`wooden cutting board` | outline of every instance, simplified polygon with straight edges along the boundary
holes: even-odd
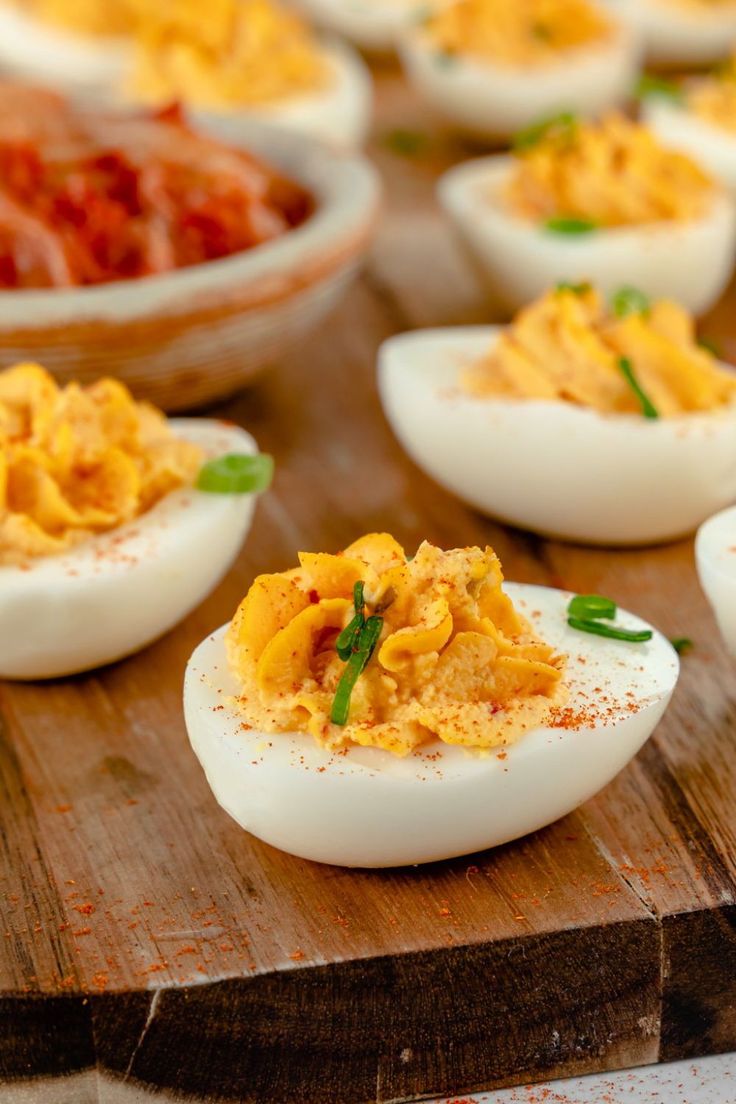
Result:
[[[408,327],[489,321],[492,316],[433,201],[433,180],[461,152],[430,127],[394,73],[380,74],[375,154],[386,179],[388,208],[367,271],[328,326],[248,392],[218,411],[248,427],[279,464],[274,490],[261,501],[247,546],[227,580],[184,624],[142,655],[91,675],[42,685],[0,685],[0,1101],[128,1104],[162,1088],[179,1098],[259,1104],[356,1104],[397,1101],[698,1055],[736,1047],[736,707],[733,672],[695,578],[691,541],[652,550],[611,553],[564,546],[492,524],[448,496],[410,464],[383,421],[373,381],[378,342]],[[674,635],[695,640],[667,719],[631,766],[584,808],[542,832],[501,849],[423,868],[366,873],[325,867],[283,855],[243,833],[216,805],[186,740],[181,710],[181,673],[199,639],[228,619],[256,573],[291,566],[298,549],[337,550],[366,530],[386,528],[411,548],[425,537],[447,547],[488,542],[495,546],[511,579],[606,593]],[[736,362],[735,292],[702,328]]]

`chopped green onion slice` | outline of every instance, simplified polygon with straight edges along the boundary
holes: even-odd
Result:
[[[588,234],[594,232],[597,228],[595,223],[589,220],[574,217],[560,216],[547,219],[543,226],[548,231],[557,234],[572,235],[576,236]]]
[[[562,281],[556,284],[555,291],[558,292],[563,292],[568,291],[576,295],[582,295],[591,290],[591,285],[589,282],[573,283]]]
[[[618,361],[618,365],[627,382],[636,396],[641,406],[643,417],[651,419],[659,419],[659,413],[649,398],[642,389],[634,373],[630,360],[625,357],[620,357]]]
[[[200,470],[196,482],[197,489],[208,493],[231,494],[258,493],[267,489],[273,477],[274,465],[273,458],[267,454],[258,454],[254,455],[233,453],[224,455],[205,463]]]
[[[571,599],[567,609],[568,615],[585,620],[592,619],[613,619],[617,611],[616,603],[609,599],[599,595],[577,595]]]
[[[690,650],[694,647],[694,643],[690,638],[684,637],[678,637],[670,639],[670,642],[675,651],[680,655]]]
[[[606,624],[599,620],[585,619],[572,616],[568,616],[568,625],[580,631],[613,639],[634,643],[644,642],[652,639],[653,634],[651,630],[629,630]]]
[[[650,302],[648,297],[637,288],[630,286],[623,286],[613,295],[612,304],[614,314],[619,318],[625,318],[632,314],[647,314],[650,309]]]
[[[563,112],[543,119],[519,131],[513,138],[512,147],[517,152],[531,149],[546,138],[555,135],[566,137],[571,136],[577,124],[576,116],[570,112]]]
[[[643,74],[637,83],[635,90],[635,98],[640,100],[652,97],[664,98],[676,103],[681,103],[684,98],[683,90],[674,82],[663,77],[650,74]]]
[[[349,717],[351,695],[358,678],[367,665],[373,653],[383,626],[383,617],[371,616],[366,621],[360,633],[356,649],[348,659],[345,670],[338,684],[331,710],[331,720],[334,725],[345,726]]]
[[[338,636],[335,643],[336,650],[339,656],[343,661],[347,661],[358,646],[359,637],[365,623],[364,610],[364,584],[361,580],[354,584],[354,601],[355,615],[349,623]]]

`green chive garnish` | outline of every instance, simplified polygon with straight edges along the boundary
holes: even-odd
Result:
[[[637,83],[635,90],[635,98],[639,100],[654,97],[663,98],[675,103],[682,103],[684,98],[683,90],[674,82],[665,78],[649,74],[643,74]]]
[[[618,366],[632,390],[635,394],[641,406],[643,417],[650,419],[659,419],[659,413],[649,398],[642,389],[634,373],[630,360],[625,357],[620,357],[618,361]]]
[[[560,216],[547,219],[543,225],[546,230],[551,233],[575,236],[585,235],[594,232],[597,228],[595,223],[589,220],[574,217]]]
[[[331,710],[331,720],[333,724],[344,726],[349,718],[351,695],[357,680],[367,665],[373,653],[383,626],[383,618],[374,615],[369,617],[360,631],[356,650],[354,650],[347,662],[345,670],[338,684]]]
[[[364,584],[361,580],[354,584],[354,601],[355,615],[349,623],[338,636],[335,643],[336,650],[340,658],[344,661],[348,660],[356,649],[361,631],[365,625],[364,608]]]
[[[652,639],[653,634],[651,630],[644,630],[632,631],[605,624],[599,620],[589,620],[568,616],[568,625],[580,631],[613,639],[635,643],[645,642]]]
[[[582,619],[614,619],[617,609],[616,603],[609,599],[599,595],[577,595],[570,601],[567,612],[571,616]]]
[[[254,455],[233,453],[224,455],[205,463],[200,470],[196,482],[197,489],[208,493],[229,494],[258,493],[267,489],[273,477],[274,465],[273,458],[267,454],[258,454]]]
[[[576,295],[582,295],[591,290],[591,285],[589,282],[573,283],[562,281],[556,284],[555,291],[558,292],[564,292],[568,291]]]
[[[533,148],[542,141],[550,136],[571,137],[577,124],[576,116],[570,112],[563,112],[543,119],[519,131],[513,138],[512,147],[514,151],[519,152]]]
[[[630,286],[623,286],[612,296],[612,307],[616,318],[624,318],[634,314],[646,315],[650,309],[650,302],[648,297],[637,288]]]
[[[684,637],[677,637],[670,640],[671,645],[678,654],[681,655],[690,650],[694,647],[694,643],[690,638]]]

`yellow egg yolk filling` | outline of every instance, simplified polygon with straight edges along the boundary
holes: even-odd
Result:
[[[309,731],[319,744],[334,750],[354,744],[377,747],[402,756],[433,738],[470,748],[487,749],[511,743],[546,720],[553,705],[565,699],[564,659],[538,637],[501,589],[503,578],[499,561],[492,549],[468,548],[444,551],[424,541],[412,560],[389,534],[368,534],[339,554],[300,554],[299,569],[257,577],[229,627],[226,640],[229,663],[240,684],[239,707],[250,726],[269,732]],[[336,651],[336,638],[354,616],[353,594],[356,582],[363,580],[368,614],[379,614],[384,621],[375,651],[353,688],[347,724],[334,724],[331,719],[334,700],[346,665]]]
[[[575,120],[550,128],[536,143],[517,151],[511,176],[505,189],[505,201],[512,212],[525,219],[544,224],[551,219],[581,219],[601,227],[634,226],[666,220],[686,221],[704,216],[717,188],[710,177],[688,156],[661,146],[650,130],[616,113],[611,113],[599,122],[587,123]]]
[[[685,101],[688,109],[702,118],[720,128],[736,133],[736,56],[733,56],[728,63],[711,76],[695,79],[687,84],[685,92]]]
[[[585,0],[487,0],[457,0],[446,6],[440,6],[426,21],[425,30],[442,53],[452,56],[471,56],[485,61],[512,66],[532,65],[559,60],[559,53],[607,40],[612,32],[612,25],[605,15]]]
[[[33,17],[63,29],[90,36],[117,36],[131,33],[135,24],[135,0],[18,0],[16,5]]]
[[[202,462],[201,449],[174,436],[164,415],[148,404],[135,402],[126,388],[114,379],[103,379],[86,388],[74,383],[60,389],[50,374],[36,364],[21,364],[0,373],[0,565],[24,564],[30,558],[62,552],[88,537],[117,527],[141,515],[172,490],[192,482]]]
[[[209,0],[204,6],[197,0],[176,0],[150,6],[147,0],[135,0],[139,5],[136,58],[128,90],[136,100],[156,105],[174,99],[203,108],[231,108],[264,105],[320,89],[329,84],[330,74],[314,35],[297,14],[270,0]]]
[[[675,416],[691,412],[716,410],[736,402],[736,374],[723,369],[708,350],[697,344],[693,320],[683,308],[671,301],[656,301],[647,309],[617,317],[597,292],[585,284],[576,289],[561,286],[521,311],[485,357],[464,371],[460,379],[464,390],[476,396],[518,399],[536,399],[569,402],[605,413],[642,413],[640,402],[621,370],[621,358],[627,358],[644,393],[649,397],[660,417]]]

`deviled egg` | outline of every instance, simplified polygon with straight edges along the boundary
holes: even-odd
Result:
[[[382,54],[392,51],[401,37],[413,24],[417,18],[417,13],[426,10],[426,4],[421,0],[297,0],[298,7],[327,31],[344,37],[366,52]]]
[[[423,98],[440,113],[470,135],[492,139],[505,138],[543,116],[566,110],[592,116],[625,100],[638,70],[639,58],[636,36],[613,16],[589,0],[533,0],[523,4],[515,0],[453,0],[430,9],[430,14],[401,40],[400,47],[407,74]]]
[[[22,679],[57,677],[92,668],[135,652],[173,627],[214,588],[240,549],[251,520],[255,496],[245,490],[263,487],[269,479],[270,457],[258,457],[254,440],[238,427],[204,419],[168,420],[150,405],[135,402],[122,384],[107,378],[85,388],[72,383],[63,389],[38,365],[24,364],[0,373],[0,677]]]
[[[301,554],[298,569],[258,577],[230,623],[205,640],[192,655],[185,678],[184,709],[190,740],[219,803],[243,827],[266,842],[303,858],[347,866],[379,867],[430,862],[500,844],[537,829],[566,814],[606,784],[640,748],[661,718],[678,677],[678,657],[667,641],[637,618],[598,598],[571,600],[571,594],[537,586],[504,584],[500,563],[491,548],[440,549],[424,541],[412,560],[388,534],[368,534],[339,554]]]
[[[628,545],[664,541],[690,534],[709,514],[736,500],[736,374],[696,343],[692,321],[679,305],[664,301],[650,303],[634,289],[622,289],[610,309],[592,287],[560,286],[521,312],[511,326],[417,331],[389,339],[380,349],[379,388],[386,416],[407,452],[431,477],[481,511],[532,531],[586,543]]]
[[[642,38],[648,60],[660,66],[675,66],[705,64],[725,58],[736,45],[736,0],[608,0],[610,6],[629,27]]]
[[[729,651],[736,657],[736,507],[731,506],[710,518],[698,529],[695,544],[695,552],[698,575]]]
[[[736,191],[736,54],[728,64],[709,75],[691,78],[678,84],[662,81],[652,81],[649,93],[642,96],[642,112],[647,125],[669,146],[680,150],[692,157],[733,191]]]
[[[674,299],[698,315],[709,308],[725,288],[731,273],[736,245],[736,207],[725,189],[685,154],[663,147],[647,128],[615,113],[596,123],[585,123],[565,114],[520,134],[514,155],[475,159],[451,169],[439,181],[439,200],[499,301],[513,309],[524,305],[557,281],[592,281],[603,293],[612,294],[620,285],[634,283],[650,296]]]
[[[213,9],[184,9],[168,6],[147,8],[140,19],[129,73],[123,85],[122,96],[130,102],[161,106],[177,100],[186,106],[195,119],[214,115],[261,120],[273,125],[299,130],[339,148],[358,147],[365,138],[370,120],[372,94],[370,77],[364,63],[348,45],[318,39],[300,17],[277,0],[225,0]]]

